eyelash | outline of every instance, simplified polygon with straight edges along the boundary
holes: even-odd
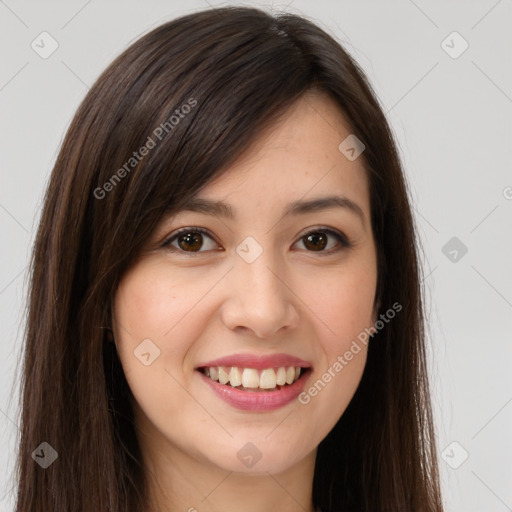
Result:
[[[350,249],[353,245],[349,239],[342,233],[327,227],[320,226],[307,232],[298,239],[301,240],[307,236],[314,233],[324,233],[333,236],[338,241],[339,245],[337,248],[332,248],[327,251],[305,251],[313,253],[317,253],[321,255],[331,255],[345,249]],[[215,239],[208,230],[198,227],[186,227],[179,230],[172,234],[161,246],[172,252],[177,252],[188,255],[197,256],[209,251],[186,251],[170,245],[181,235],[191,233],[199,233],[207,236],[215,242]]]

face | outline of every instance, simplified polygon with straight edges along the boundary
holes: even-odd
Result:
[[[247,473],[281,472],[314,455],[317,446],[343,414],[359,383],[366,361],[367,345],[358,342],[358,351],[353,343],[362,331],[375,323],[374,299],[377,279],[377,255],[371,227],[368,181],[361,157],[351,161],[337,148],[351,132],[336,104],[320,93],[309,92],[228,170],[196,195],[204,203],[162,220],[148,242],[147,249],[123,279],[116,293],[114,308],[114,334],[118,353],[134,398],[137,427],[146,449],[172,458],[179,454],[184,459],[228,471]],[[223,202],[229,207],[207,212],[204,201]],[[336,204],[309,203],[332,195],[345,198]],[[294,202],[304,202],[303,208],[289,209]]]

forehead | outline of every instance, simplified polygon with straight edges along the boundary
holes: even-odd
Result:
[[[196,194],[190,203],[196,198],[228,203],[233,206],[226,213],[233,218],[246,212],[252,216],[257,208],[261,214],[275,210],[289,209],[290,203],[300,200],[306,201],[331,195],[343,196],[358,207],[369,220],[369,195],[367,177],[363,155],[351,161],[339,150],[339,146],[352,132],[340,108],[328,95],[311,91],[303,96],[275,123],[259,135],[247,151],[217,178]]]

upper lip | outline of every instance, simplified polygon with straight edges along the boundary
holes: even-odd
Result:
[[[291,355],[283,353],[268,355],[246,354],[235,354],[223,357],[197,365],[196,369],[200,368],[221,366],[228,367],[235,367],[252,368],[260,370],[268,368],[290,366],[306,368],[311,368],[311,363]]]

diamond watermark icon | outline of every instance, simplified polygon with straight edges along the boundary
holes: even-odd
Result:
[[[237,246],[236,251],[238,255],[248,263],[252,263],[260,256],[263,251],[263,249],[259,243],[252,237],[248,236]]]
[[[59,45],[57,41],[47,32],[43,31],[33,40],[31,44],[31,48],[43,59],[47,59],[58,49]]]
[[[151,365],[160,355],[160,350],[156,344],[150,339],[145,339],[136,347],[134,351],[134,355],[146,366]]]
[[[260,450],[252,443],[248,442],[237,452],[237,456],[244,465],[249,468],[253,467],[262,457]]]
[[[469,45],[467,41],[463,38],[461,34],[456,31],[452,31],[441,43],[441,48],[453,59],[457,59],[468,49]]]
[[[445,448],[441,455],[444,461],[453,469],[457,469],[469,458],[469,454],[459,442],[453,441]]]
[[[58,457],[58,453],[51,445],[46,442],[43,442],[33,451],[31,455],[34,461],[35,461],[44,469],[48,468]]]
[[[442,252],[448,259],[454,263],[458,263],[464,256],[468,251],[467,247],[460,239],[456,237],[452,237],[442,248]]]
[[[350,161],[356,160],[365,150],[365,145],[355,134],[351,134],[341,142],[338,147],[339,151]]]

